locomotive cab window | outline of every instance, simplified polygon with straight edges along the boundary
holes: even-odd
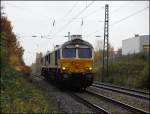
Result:
[[[56,51],[55,52],[55,65],[58,65],[58,59],[60,59],[60,51],[58,50]]]
[[[62,56],[65,58],[75,58],[76,56],[76,49],[74,48],[64,48],[62,52]]]
[[[92,49],[90,48],[78,48],[78,54],[79,58],[92,58]]]

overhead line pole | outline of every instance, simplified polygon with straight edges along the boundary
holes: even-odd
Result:
[[[145,7],[147,8],[142,9],[139,11],[127,16],[128,17],[125,17],[115,22],[108,26],[114,27],[113,26],[125,20],[138,14],[144,11],[150,7]],[[93,34],[99,31],[97,29],[96,31],[91,33],[85,36],[88,36]],[[103,29],[103,28],[102,27],[102,29]]]
[[[103,61],[102,76],[101,81],[103,82],[104,75],[106,76],[108,76],[108,61],[109,57],[108,59],[109,55],[109,51],[108,53],[109,49],[109,7],[107,3],[105,6],[105,15],[104,30],[104,40],[103,44],[104,42],[103,47]],[[105,71],[106,71],[106,75],[105,75]],[[106,56],[106,60],[105,57],[105,55]],[[106,55],[105,54],[106,52]]]
[[[68,41],[72,40],[71,39],[70,32],[68,32],[68,36],[64,36],[64,37],[68,37]]]

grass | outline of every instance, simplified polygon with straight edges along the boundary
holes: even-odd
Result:
[[[57,111],[58,113],[58,107],[56,101],[48,96],[48,93],[47,93],[37,85],[29,82],[27,79],[26,75],[16,70],[15,71],[15,66],[10,65],[8,59],[10,56],[10,54],[8,54],[8,48],[6,47],[6,43],[7,44],[5,40],[0,39],[0,61],[1,59],[0,68],[1,75],[0,79],[1,85],[0,87],[1,93],[0,99],[1,107],[0,106],[1,113],[54,113]],[[0,34],[1,37],[5,38],[3,34]]]
[[[118,58],[110,64],[109,65],[109,74],[107,77],[106,74],[103,78],[104,79],[103,82],[105,82],[121,86],[125,86],[131,88],[135,88],[149,90],[150,88],[149,83],[150,79],[149,72],[149,55],[145,53],[138,53],[140,54],[129,55]],[[101,73],[102,68],[98,68],[101,69],[101,70],[97,71],[97,78],[98,82],[101,78],[100,77],[101,76],[100,72]],[[99,78],[98,77],[99,76]]]
[[[30,83],[24,78],[24,74],[18,72],[12,68],[8,67],[3,68],[1,74],[1,101],[0,99],[1,105],[1,112],[4,113],[30,113],[52,113],[58,111],[57,105],[56,104],[54,100],[49,98],[47,94],[44,91],[34,84]]]

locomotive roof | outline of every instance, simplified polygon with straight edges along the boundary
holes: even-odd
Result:
[[[59,50],[59,49],[64,47],[68,45],[73,45],[78,44],[83,45],[81,44],[89,46],[92,48],[94,47],[88,42],[84,40],[80,39],[73,39],[75,40],[71,40],[66,42],[60,46],[55,49],[51,51],[48,51],[45,55],[45,56],[57,50]]]
[[[61,46],[64,47],[68,45],[73,45],[78,44],[83,45],[81,44],[89,46],[92,48],[94,47],[88,42],[81,39],[73,39],[75,40],[71,40],[66,42]]]

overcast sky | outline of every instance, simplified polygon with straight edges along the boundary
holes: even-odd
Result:
[[[111,44],[116,49],[122,46],[122,40],[132,37],[136,34],[143,35],[149,35],[149,1],[29,1],[2,1],[2,4],[4,7],[5,14],[12,23],[13,27],[13,30],[17,36],[18,39],[25,50],[23,58],[27,65],[31,65],[35,60],[36,52],[40,52],[45,53],[49,50],[52,50],[54,47],[54,45],[59,45],[63,43],[68,40],[67,37],[63,37],[69,33],[73,34],[82,34],[84,40],[89,41],[95,47],[96,42],[99,40],[103,40],[104,29],[104,22],[105,4],[109,4],[109,40]],[[34,35],[39,36],[34,39]],[[103,37],[94,37],[98,35]],[[81,25],[83,19],[83,27]],[[41,36],[46,36],[43,38],[39,37]]]

